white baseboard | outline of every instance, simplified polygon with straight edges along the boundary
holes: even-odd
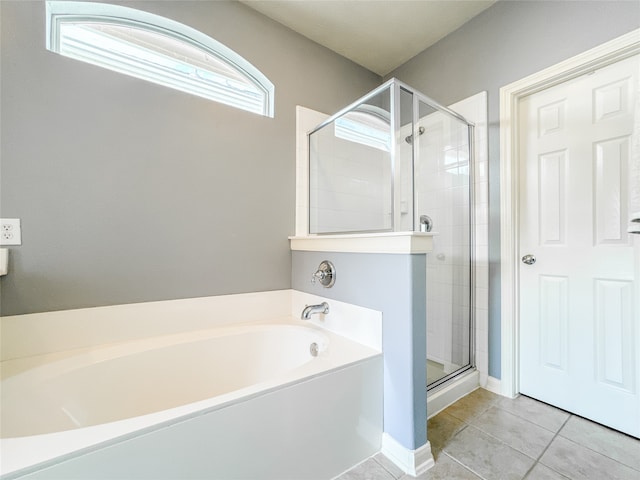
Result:
[[[484,388],[489,391],[496,394],[501,395],[503,395],[501,381],[499,380],[494,377],[488,376],[486,385]]]
[[[435,464],[431,449],[429,442],[415,450],[410,450],[401,445],[387,433],[383,433],[382,438],[382,444],[381,453],[407,474],[415,477],[425,472]]]

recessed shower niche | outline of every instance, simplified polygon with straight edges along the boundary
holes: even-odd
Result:
[[[427,327],[427,353],[426,364],[428,389],[434,389],[461,373],[474,368],[474,302],[473,275],[474,231],[472,222],[473,202],[473,146],[474,125],[459,114],[443,106],[396,79],[392,79],[347,108],[326,120],[309,133],[309,214],[308,235],[315,236],[396,232],[425,232],[428,227],[433,234],[433,251],[427,255],[426,281]]]

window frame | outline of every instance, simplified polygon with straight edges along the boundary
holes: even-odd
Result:
[[[262,112],[246,109],[232,103],[221,102],[221,103],[268,117],[274,118],[274,104],[275,88],[272,82],[252,64],[228,47],[198,30],[171,19],[147,12],[123,6],[101,3],[70,1],[46,1],[46,48],[52,52],[60,54],[60,41],[61,25],[66,22],[77,23],[83,21],[104,23],[121,26],[138,28],[150,32],[167,36],[173,39],[190,45],[216,58],[237,72],[264,94]],[[210,97],[205,97],[189,90],[178,90],[215,101]]]

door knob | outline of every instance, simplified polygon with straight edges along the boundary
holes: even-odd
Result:
[[[528,265],[532,265],[536,262],[536,258],[534,255],[528,254],[522,257],[522,262]]]

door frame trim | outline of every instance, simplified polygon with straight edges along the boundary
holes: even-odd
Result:
[[[518,156],[519,120],[519,103],[524,97],[552,87],[556,85],[584,74],[640,53],[640,28],[628,33],[564,61],[500,88],[500,221],[501,259],[501,386],[503,395],[513,398],[519,393],[519,265],[519,160]]]

